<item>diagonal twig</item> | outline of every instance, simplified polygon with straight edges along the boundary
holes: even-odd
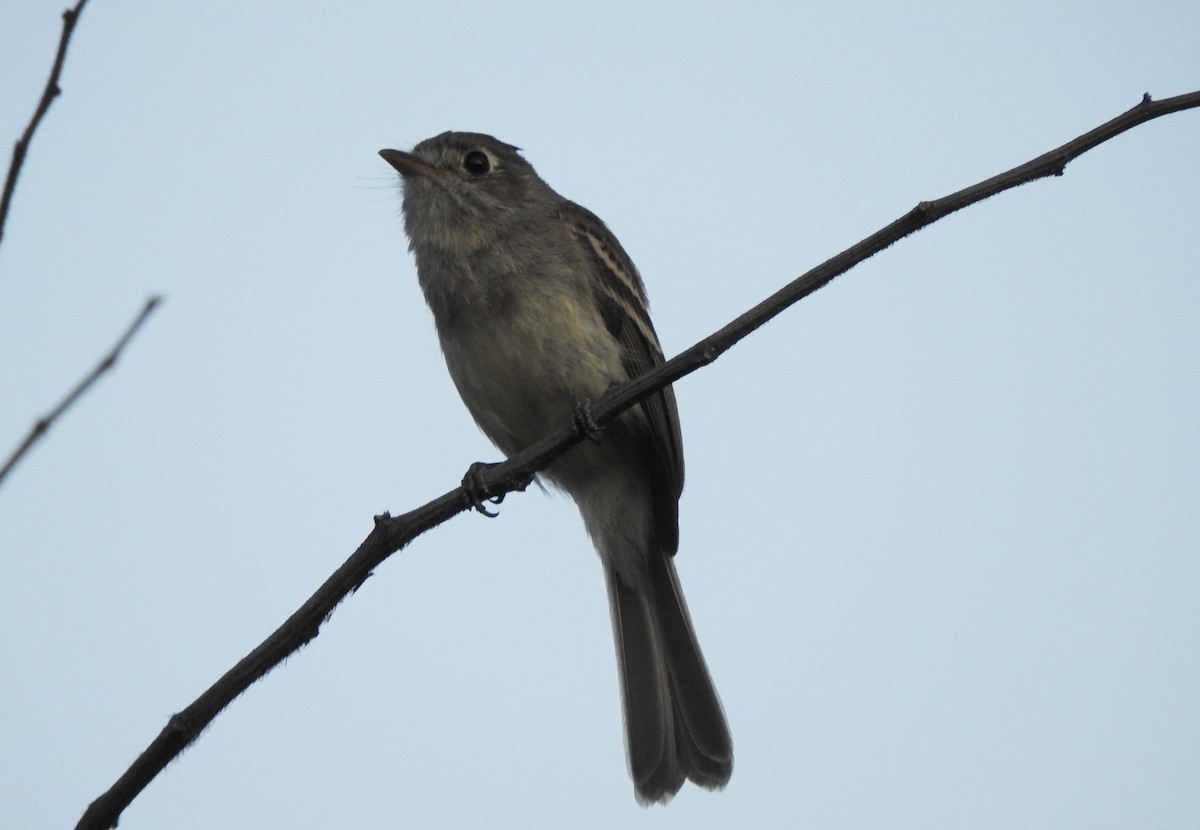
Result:
[[[69,42],[79,16],[88,0],[79,0],[76,6],[63,12],[63,27],[55,60],[40,100],[30,121],[20,139],[15,143],[12,158],[0,200],[0,241],[2,239],[12,197],[20,171],[35,131],[54,100],[61,92],[58,82],[62,71]]]
[[[38,420],[27,436],[0,468],[0,484],[31,447],[40,439],[66,410],[91,387],[100,376],[114,366],[123,349],[161,301],[161,297],[155,296],[149,299],[143,308],[114,346],[102,359],[98,364],[52,411]]]
[[[480,495],[497,498],[528,483],[530,474],[541,470],[583,437],[573,425],[566,425],[506,461],[479,473],[475,496],[460,487],[409,513],[395,517],[386,514],[376,517],[374,529],[356,551],[291,617],[184,710],[171,717],[166,726],[114,785],[90,804],[76,830],[107,830],[115,825],[122,811],[150,781],[206,728],[225,706],[287,657],[316,637],[322,624],[342,600],[362,586],[377,566],[421,533],[472,507]],[[877,252],[949,214],[1008,189],[1039,179],[1062,174],[1066,163],[1099,144],[1149,120],[1184,109],[1200,107],[1200,91],[1155,102],[1147,94],[1137,106],[1101,126],[1021,166],[936,201],[922,202],[895,222],[806,273],[714,334],[646,374],[611,389],[591,404],[592,419],[602,425],[649,394],[715,360],[730,347],[787,308]]]

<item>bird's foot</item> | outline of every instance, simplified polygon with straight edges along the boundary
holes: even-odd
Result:
[[[600,443],[604,428],[597,424],[591,415],[591,400],[582,398],[575,402],[572,411],[572,421],[577,434],[596,444]]]
[[[500,465],[498,463],[473,462],[462,479],[462,487],[466,492],[471,508],[488,517],[496,517],[499,513],[485,508],[484,502],[498,505],[504,500],[505,492],[490,497],[486,496],[487,489],[482,480],[482,474],[489,469]],[[533,474],[522,472],[517,472],[498,483],[507,490],[513,489],[523,492],[533,480]]]

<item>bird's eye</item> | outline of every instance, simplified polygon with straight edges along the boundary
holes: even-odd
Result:
[[[490,159],[484,152],[477,150],[471,150],[465,156],[463,164],[466,171],[473,175],[482,175],[488,172],[491,167]]]

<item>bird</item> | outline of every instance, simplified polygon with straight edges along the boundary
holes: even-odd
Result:
[[[449,374],[475,422],[500,451],[509,457],[578,416],[580,405],[664,362],[662,350],[650,318],[644,282],[624,248],[596,215],[554,192],[517,148],[486,134],[450,131],[420,142],[409,151],[385,149],[378,154],[401,175],[403,221],[423,295],[430,309]],[[579,442],[540,474],[574,500],[603,567],[609,601],[623,707],[627,761],[636,799],[642,806],[670,801],[687,779],[706,789],[722,789],[732,777],[732,742],[724,711],[696,637],[674,562],[679,543],[678,506],[683,487],[684,465],[677,404],[669,385],[617,416],[589,441]]]

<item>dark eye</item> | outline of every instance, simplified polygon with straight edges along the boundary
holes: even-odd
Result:
[[[484,152],[477,150],[473,150],[468,152],[465,156],[463,164],[465,170],[473,175],[482,175],[488,172],[491,167],[490,159]]]

